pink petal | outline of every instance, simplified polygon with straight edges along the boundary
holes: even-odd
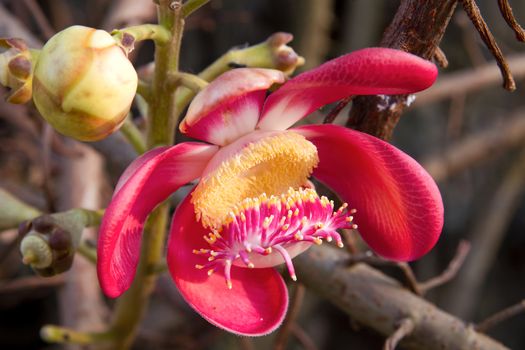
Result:
[[[110,297],[117,297],[129,288],[134,277],[139,258],[141,236],[145,220],[150,212],[161,202],[182,185],[199,177],[209,160],[216,152],[218,147],[199,143],[183,143],[173,147],[156,149],[145,154],[132,163],[119,182],[118,189],[106,210],[99,232],[97,269],[100,284],[105,294]]]
[[[429,251],[437,242],[443,226],[443,204],[438,188],[428,173],[413,159],[395,147],[381,140],[366,134],[334,125],[317,125],[293,129],[302,134],[318,148],[320,163],[312,175],[334,190],[352,208],[356,208],[355,221],[359,226],[359,232],[372,249],[384,257],[395,260],[406,261],[417,259]]]
[[[180,125],[181,132],[198,139],[218,145],[225,145],[255,129],[266,94],[266,90],[275,83],[283,83],[285,78],[283,73],[278,70],[243,68],[229,71],[221,75],[196,96],[192,102],[185,118]]]
[[[282,323],[288,306],[288,293],[282,277],[272,268],[257,268],[251,269],[232,266],[231,273],[233,289],[227,288],[223,271],[217,271],[208,277],[206,270],[199,270],[195,268],[195,264],[204,264],[207,260],[201,255],[192,254],[194,249],[206,248],[207,244],[203,238],[208,231],[195,221],[194,209],[189,196],[179,206],[173,218],[168,246],[168,264],[170,272],[183,297],[200,315],[211,323],[230,332],[242,335],[256,336],[268,334],[274,330]]]
[[[296,122],[320,107],[352,95],[397,94],[404,94],[413,93],[427,88],[432,85],[437,76],[437,69],[434,64],[421,58],[402,51],[384,48],[367,48],[340,57],[327,62],[317,68],[299,75],[285,84],[268,98],[264,106],[261,118],[257,127],[266,130],[285,130]]]

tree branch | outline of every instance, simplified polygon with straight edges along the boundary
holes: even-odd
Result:
[[[437,182],[443,181],[463,170],[473,166],[478,163],[486,159],[500,155],[502,152],[525,143],[525,110],[518,110],[505,119],[505,123],[499,123],[480,132],[474,134],[451,146],[445,151],[440,154],[428,158],[422,162],[423,166]]]
[[[400,49],[417,55],[427,59],[433,59],[445,30],[457,4],[457,0],[402,0],[394,19],[384,33],[380,46]],[[354,99],[347,126],[373,135],[386,140],[390,139],[394,128],[397,124],[402,113],[408,104],[406,95],[390,96],[388,100],[380,96],[359,96]],[[386,105],[390,108],[376,108],[380,105]]]
[[[295,258],[294,262],[299,279],[305,285],[349,314],[356,321],[386,336],[390,336],[398,327],[398,321],[403,318],[411,318],[414,323],[414,328],[411,334],[401,342],[408,349],[425,349],[429,350],[458,349],[499,350],[507,349],[505,346],[486,336],[477,332],[469,325],[410,292],[396,281],[374,269],[364,264],[347,265],[348,255],[342,250],[336,250],[327,246],[320,246],[312,248],[301,255]]]

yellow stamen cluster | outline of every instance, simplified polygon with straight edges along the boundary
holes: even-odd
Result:
[[[241,212],[243,205],[250,205],[245,200],[259,201],[263,198],[258,199],[261,193],[278,196],[287,192],[289,188],[298,188],[304,185],[319,161],[316,147],[301,135],[291,132],[285,132],[264,138],[249,144],[238,153],[226,160],[204,178],[193,192],[192,199],[197,217],[205,227],[219,227],[228,220],[229,215]],[[280,201],[279,197],[274,199]]]

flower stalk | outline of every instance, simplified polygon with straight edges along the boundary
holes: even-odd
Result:
[[[159,24],[170,32],[170,40],[165,43],[155,41],[155,70],[151,87],[151,93],[149,103],[149,116],[146,143],[148,150],[160,145],[171,145],[174,141],[174,132],[177,121],[177,115],[175,101],[176,86],[170,89],[167,88],[169,84],[167,77],[178,72],[178,65],[180,48],[184,24],[181,1],[175,1],[159,0],[158,13]],[[168,216],[169,204],[166,202],[161,205],[150,215],[142,241],[139,266],[133,283],[130,289],[118,300],[112,323],[109,331],[114,337],[114,349],[128,349],[131,345],[136,333],[140,321],[147,307],[149,298],[155,283],[156,275],[150,273],[152,266],[157,266],[162,259]]]
[[[305,62],[304,58],[296,54],[291,47],[285,45],[293,39],[292,35],[288,33],[279,32],[272,35],[263,42],[246,48],[238,49],[232,49],[220,57],[204,70],[197,75],[200,79],[210,82],[223,73],[233,68],[242,67],[252,67],[277,69],[283,71],[286,75],[290,75],[294,72],[296,68],[302,66]],[[196,91],[189,89],[181,89],[176,98],[177,111],[183,111],[188,105],[196,94]]]

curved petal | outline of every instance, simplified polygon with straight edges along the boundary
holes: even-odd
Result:
[[[196,96],[190,105],[186,116],[180,125],[181,132],[195,138],[218,145],[224,145],[255,129],[266,94],[267,89],[275,83],[283,83],[285,78],[281,71],[267,69],[241,68],[226,72],[212,82]]]
[[[145,154],[133,162],[123,176],[113,197],[111,202],[107,208],[99,232],[97,270],[100,284],[105,294],[110,297],[117,297],[129,288],[134,277],[139,259],[141,236],[145,220],[154,207],[164,200],[173,192],[182,185],[199,177],[209,160],[216,152],[219,147],[198,143],[183,143],[173,147],[156,149]]]
[[[207,245],[203,237],[208,232],[195,219],[194,209],[189,196],[179,206],[173,218],[168,246],[168,264],[170,272],[177,286],[185,300],[203,317],[211,323],[230,332],[242,335],[258,336],[268,334],[274,330],[282,323],[288,306],[288,294],[284,281],[277,271],[272,268],[259,268],[251,269],[232,266],[231,271],[232,289],[227,288],[223,271],[217,271],[209,277],[205,270],[199,270],[195,268],[195,264],[204,264],[207,260],[201,255],[193,254],[193,250],[203,248]]]
[[[314,170],[314,176],[337,192],[352,208],[356,208],[355,221],[359,226],[359,232],[372,249],[384,257],[401,261],[408,261],[416,259],[428,252],[436,243],[443,227],[443,205],[440,193],[435,183],[428,173],[413,159],[395,147],[381,140],[366,134],[334,125],[317,125],[297,128],[293,130],[302,134],[317,147],[320,159],[318,168]]]
[[[434,64],[414,55],[398,50],[383,48],[367,48],[340,57],[327,62],[317,68],[299,75],[289,81],[268,97],[263,109],[262,115],[257,127],[264,130],[282,130],[286,129],[310,113],[322,106],[352,95],[397,94],[404,94],[413,93],[427,88],[432,85],[437,76],[437,69]]]

